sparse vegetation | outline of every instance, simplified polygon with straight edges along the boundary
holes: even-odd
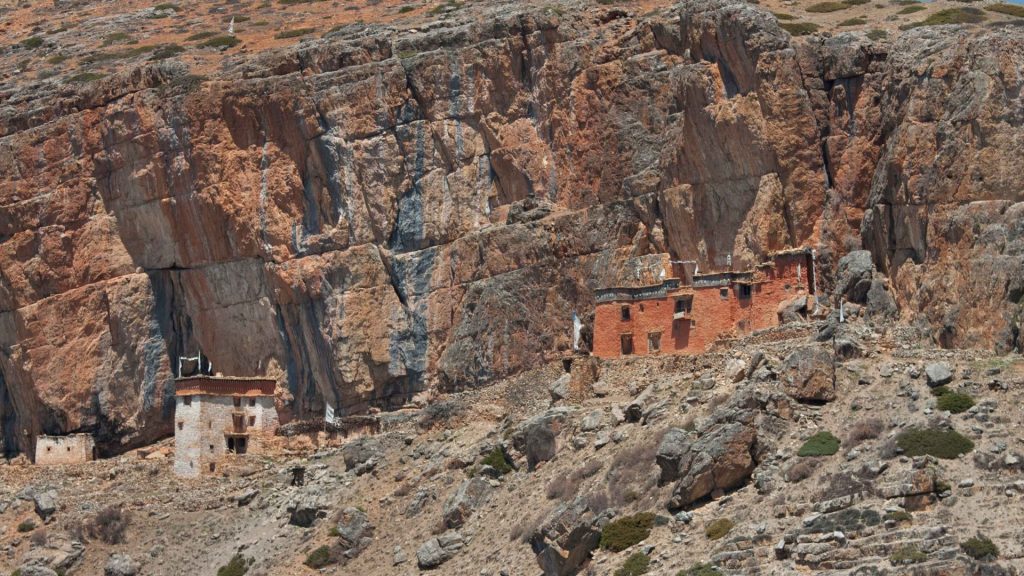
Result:
[[[811,34],[817,32],[819,28],[819,25],[809,22],[783,22],[778,25],[793,36],[802,36]]]
[[[796,20],[796,16],[786,13],[773,13],[777,20],[782,21],[791,21]]]
[[[66,61],[69,57],[65,55],[60,54],[49,57],[47,60],[48,63],[54,65],[58,65]]]
[[[297,29],[287,30],[279,32],[273,36],[277,39],[286,39],[299,37],[307,35],[312,33],[316,30],[313,28],[299,28]]]
[[[969,395],[960,393],[950,392],[938,397],[937,406],[939,410],[946,411],[956,414],[964,412],[968,410],[975,405],[974,399]]]
[[[915,546],[910,545],[902,547],[894,552],[890,557],[890,562],[895,566],[899,566],[920,563],[927,560],[927,554],[921,551]]]
[[[430,15],[440,15],[440,14],[456,10],[463,6],[463,2],[456,0],[449,0],[446,2],[436,6],[430,10]],[[614,2],[614,0],[608,0],[608,2],[602,2],[602,0],[597,0],[603,4],[607,3],[609,4]]]
[[[135,42],[131,35],[124,32],[116,32],[105,36],[102,46],[106,47],[115,44],[127,44]]]
[[[44,41],[41,37],[37,36],[33,36],[25,39],[20,42],[21,45],[25,47],[30,49],[34,49],[39,47],[43,45]]]
[[[416,8],[413,6],[409,5],[405,5],[401,7],[400,7],[398,11],[400,13],[408,13],[414,11]]]
[[[897,436],[897,444],[907,456],[916,456],[929,455],[945,459],[954,459],[960,455],[970,452],[974,447],[974,442],[953,430],[929,429],[908,429]]]
[[[609,494],[612,506],[620,507],[634,502],[650,492],[657,482],[659,474],[656,464],[655,455],[664,431],[650,438],[642,439],[630,446],[622,449],[617,453],[610,464],[606,475]]]
[[[898,510],[896,511],[890,511],[885,514],[884,519],[887,520],[891,520],[897,522],[911,522],[913,517],[910,513],[904,510]]]
[[[926,7],[919,4],[912,4],[914,5],[909,5],[901,9],[896,13],[903,15],[915,13],[921,11],[926,10]]]
[[[785,477],[788,482],[798,483],[812,475],[817,463],[817,459],[801,459],[788,468],[786,472]]]
[[[875,418],[868,418],[857,422],[851,429],[847,437],[846,444],[849,448],[853,448],[865,440],[874,439],[878,437],[885,428],[885,424],[882,420]]]
[[[888,37],[888,33],[884,30],[878,29],[873,29],[868,31],[866,35],[869,40],[876,41],[881,40]]]
[[[990,561],[999,557],[999,550],[994,542],[982,534],[979,534],[961,543],[961,547],[965,554],[976,560],[983,561]]]
[[[980,9],[970,7],[952,8],[941,10],[930,15],[924,21],[906,25],[900,27],[904,30],[921,26],[980,23],[988,19]]]
[[[88,527],[88,533],[93,538],[97,538],[108,544],[118,544],[124,541],[130,519],[130,515],[117,506],[110,506],[100,511],[96,516]]]
[[[656,517],[653,513],[645,512],[619,518],[607,524],[602,531],[600,546],[605,549],[615,552],[619,552],[642,541],[648,537]]]
[[[213,31],[203,31],[191,35],[185,38],[186,41],[197,41],[202,40],[213,37],[218,35],[218,33]]]
[[[700,563],[702,564],[695,564],[688,569],[679,571],[676,576],[723,576],[720,570],[710,564]]]
[[[153,7],[156,11],[169,11],[167,10],[178,12],[179,8],[176,4],[172,3],[160,3]]]
[[[151,60],[160,60],[173,57],[185,51],[185,48],[176,44],[165,44],[154,49],[150,57]]]
[[[810,437],[801,447],[798,452],[798,456],[802,457],[819,456],[827,456],[837,454],[841,441],[828,431],[822,431]]]
[[[641,552],[636,552],[628,557],[621,567],[615,571],[614,576],[638,576],[649,573],[650,558],[645,554]]]
[[[496,447],[490,452],[480,461],[480,465],[485,465],[490,466],[499,472],[500,475],[504,475],[514,470],[501,447]]]
[[[249,568],[252,564],[254,560],[245,558],[240,554],[236,554],[231,558],[227,564],[219,568],[217,572],[217,576],[243,576],[247,573]]]
[[[25,533],[33,531],[36,527],[35,521],[28,519],[19,523],[17,527],[17,532],[21,533]]]
[[[867,20],[862,17],[856,17],[841,21],[837,26],[843,27],[864,25],[867,24]]]
[[[829,13],[844,10],[850,8],[850,4],[843,2],[828,1],[824,2],[820,2],[807,7],[805,11],[813,13]]]
[[[199,44],[200,47],[225,48],[231,48],[240,44],[242,42],[237,37],[228,35],[221,35],[212,37],[204,41]]]
[[[735,525],[731,519],[725,518],[720,518],[709,523],[705,528],[705,535],[710,540],[717,540],[722,538],[728,534],[732,530]]]
[[[931,389],[930,391],[932,395],[936,397],[940,397],[951,392],[951,390],[947,386],[943,385]]]
[[[322,568],[328,566],[331,562],[331,556],[330,547],[323,545],[309,553],[304,563],[307,566],[314,569]]]
[[[546,487],[546,497],[551,500],[565,500],[575,495],[579,488],[579,481],[571,477],[566,473],[562,473],[551,480]]]

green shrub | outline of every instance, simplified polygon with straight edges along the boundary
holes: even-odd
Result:
[[[153,50],[152,54],[150,57],[151,60],[160,60],[170,58],[179,54],[185,51],[185,48],[176,44],[166,44],[159,46]]]
[[[705,527],[705,534],[708,539],[713,540],[717,540],[727,535],[735,525],[731,519],[725,518],[721,518],[713,521]]]
[[[954,414],[958,414],[966,411],[975,405],[974,399],[970,395],[959,393],[950,392],[939,397],[937,401],[937,406],[940,410],[950,412]]]
[[[974,442],[953,430],[929,429],[915,429],[911,428],[897,435],[897,446],[903,450],[906,455],[913,456],[931,455],[942,459],[954,459],[973,450]]]
[[[250,558],[248,559],[239,554],[235,554],[227,564],[219,568],[217,572],[217,576],[244,576],[248,571],[249,567],[253,564],[254,560]]]
[[[411,12],[415,10],[415,6],[405,5],[401,7],[400,7],[398,11],[400,13],[407,13]]]
[[[872,0],[842,0],[844,4],[847,4],[853,6],[859,5],[863,5],[868,3]]]
[[[77,83],[85,83],[94,81],[105,77],[104,74],[89,72],[82,72],[71,76],[68,78],[68,82]]]
[[[212,31],[203,31],[191,35],[185,38],[186,41],[197,41],[202,40],[216,36],[219,33]]]
[[[773,13],[777,20],[782,21],[791,21],[796,20],[796,17],[790,14],[786,13]]]
[[[448,0],[447,2],[438,5],[431,9],[429,13],[432,15],[439,15],[446,12],[456,10],[462,7],[463,3],[461,1],[453,0]],[[616,0],[608,0],[606,1],[598,0],[599,3],[606,4],[612,4]]]
[[[179,7],[173,3],[161,3],[154,6],[154,10],[161,11],[171,10],[176,12],[179,11]]]
[[[866,35],[870,40],[877,41],[888,37],[888,33],[884,30],[878,29],[873,29],[868,31]]]
[[[994,560],[999,557],[999,550],[995,543],[985,536],[980,534],[969,539],[961,544],[961,547],[966,554],[975,560],[986,561]]]
[[[949,394],[951,391],[947,386],[943,385],[931,389],[930,391],[932,395],[936,397],[940,397],[944,395]]]
[[[129,34],[122,32],[116,32],[106,36],[102,44],[104,47],[116,44],[132,43],[134,40]]]
[[[498,471],[501,475],[505,475],[513,470],[513,468],[507,459],[503,451],[500,447],[496,447],[480,461],[480,465],[487,465],[492,467]]]
[[[994,4],[985,7],[985,9],[989,11],[1008,15],[1016,17],[1024,17],[1024,6],[1004,3],[1000,3]]]
[[[279,3],[286,6],[311,3],[316,2],[321,2],[326,0],[279,0]]]
[[[695,564],[688,569],[679,571],[676,576],[722,576],[722,573],[715,567],[710,564]]]
[[[827,1],[825,2],[821,2],[812,5],[806,8],[806,11],[814,13],[829,13],[844,10],[850,8],[850,5],[844,2]]]
[[[890,557],[890,562],[895,566],[914,564],[923,562],[927,560],[927,554],[921,551],[915,546],[910,545],[902,547],[895,551]]]
[[[817,24],[806,22],[784,22],[779,24],[781,28],[785,30],[793,36],[802,36],[811,34],[818,31],[819,27]]]
[[[46,61],[50,64],[57,65],[62,63],[66,61],[69,57],[65,55],[60,54],[49,57]]]
[[[605,549],[618,552],[642,541],[648,537],[654,524],[655,517],[654,513],[640,513],[620,518],[608,523],[602,531],[600,546]]]
[[[294,38],[307,35],[315,31],[315,28],[301,28],[297,29],[289,30],[279,32],[273,36],[277,39],[283,39]]]
[[[926,7],[918,4],[914,4],[905,7],[897,12],[897,14],[905,15],[915,13],[921,11],[926,10]],[[946,388],[942,386],[938,388]]]
[[[885,520],[892,520],[896,522],[912,521],[912,516],[909,512],[902,510],[896,511],[890,511],[885,514],[884,517]]]
[[[324,545],[310,552],[303,564],[309,567],[315,569],[323,568],[331,563],[331,554],[328,546]]]
[[[854,17],[856,18],[845,19],[837,25],[841,27],[852,26],[856,26],[863,25],[867,24],[867,20],[862,17]]]
[[[25,39],[21,41],[21,45],[27,48],[34,49],[42,46],[44,42],[43,38],[37,36],[33,36]]]
[[[963,8],[952,8],[941,10],[930,15],[923,21],[903,26],[900,29],[908,29],[923,26],[980,23],[987,19],[984,13],[980,9],[969,7]]]
[[[615,571],[614,576],[639,576],[648,573],[649,569],[650,559],[647,555],[641,552],[636,552],[627,558],[621,567]]]
[[[36,528],[36,525],[34,521],[30,519],[27,519],[18,524],[17,529],[18,533],[25,533],[30,532]]]
[[[833,455],[838,452],[840,444],[839,439],[827,431],[822,431],[810,437],[801,447],[798,452],[798,456],[802,457],[821,456]]]
[[[241,42],[237,37],[228,35],[223,35],[221,36],[214,36],[204,41],[199,44],[200,47],[227,48],[231,48],[241,43]]]

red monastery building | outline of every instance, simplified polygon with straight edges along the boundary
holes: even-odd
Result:
[[[780,305],[797,297],[814,295],[814,260],[810,248],[774,253],[768,260],[751,270],[695,273],[693,264],[673,262],[666,253],[635,258],[612,279],[612,284],[595,291],[596,306],[594,323],[593,354],[604,359],[633,354],[695,354],[703,352],[720,337],[742,335],[779,325]]]

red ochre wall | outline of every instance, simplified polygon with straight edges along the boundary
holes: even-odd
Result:
[[[781,255],[775,259],[775,267],[765,267],[756,271],[750,299],[739,299],[739,284],[725,285],[728,295],[725,299],[720,295],[721,286],[701,287],[685,287],[669,293],[666,297],[632,301],[618,301],[599,303],[595,310],[593,355],[603,358],[621,357],[620,335],[632,332],[634,355],[643,355],[651,353],[648,347],[648,333],[661,331],[661,353],[696,354],[705,351],[719,337],[730,333],[740,335],[778,325],[778,306],[780,302],[801,294],[809,294],[813,291],[812,261],[808,254]],[[693,295],[692,309],[687,319],[673,320],[676,296]],[[621,320],[622,306],[630,306],[630,321]],[[796,278],[800,263],[800,279]]]

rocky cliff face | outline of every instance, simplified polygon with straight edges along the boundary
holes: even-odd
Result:
[[[819,247],[825,271],[849,249],[867,247],[889,277],[904,318],[936,328],[940,344],[1020,349],[1020,302],[1023,292],[1020,149],[1022,36],[1013,30],[972,33],[949,27],[913,31],[883,47],[854,34],[795,42],[757,7],[718,0],[686,4],[640,16],[613,7],[481,8],[413,30],[355,26],[288,50],[263,53],[229,65],[213,79],[196,77],[174,60],[124,72],[77,91],[45,92],[7,104],[0,119],[0,417],[5,450],[28,449],[34,433],[93,430],[110,453],[168,434],[176,359],[200,350],[225,374],[267,374],[280,380],[283,401],[295,415],[320,412],[325,401],[349,411],[400,405],[424,390],[474,387],[560,354],[571,346],[572,312],[589,312],[595,279],[624,255],[667,251],[710,268],[753,263],[770,250],[803,245]]]

